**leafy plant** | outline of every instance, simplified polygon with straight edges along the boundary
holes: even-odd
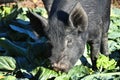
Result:
[[[17,4],[16,6],[11,7],[11,8],[7,6],[1,6],[0,9],[1,9],[0,12],[1,16],[0,17],[0,22],[3,22],[1,23],[7,26],[12,20],[16,19],[17,15],[22,12],[21,8],[18,8]]]
[[[105,55],[100,54],[97,60],[97,67],[100,71],[101,72],[104,68],[107,72],[107,70],[112,70],[116,68],[116,66],[117,62],[113,59],[110,60],[108,56],[107,58]]]
[[[113,8],[115,9],[110,9],[112,10],[111,13],[111,19],[110,28],[108,34],[109,42],[108,40],[109,46],[109,50],[112,51],[119,50],[120,48],[120,42],[119,44],[120,40],[120,10],[117,8]]]
[[[5,70],[11,71],[15,70],[16,66],[15,63],[16,65],[16,61],[11,57],[12,58],[8,57],[5,57],[1,56],[0,59],[0,69]]]

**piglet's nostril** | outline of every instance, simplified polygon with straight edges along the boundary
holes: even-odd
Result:
[[[59,67],[57,63],[54,63],[51,65],[54,70],[56,71],[60,71]]]
[[[55,67],[57,67],[57,63],[53,63],[52,65],[53,69]]]
[[[66,64],[60,63],[54,63],[53,62],[52,67],[55,71],[64,71],[68,70],[68,66]]]

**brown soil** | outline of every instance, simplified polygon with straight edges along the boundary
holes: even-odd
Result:
[[[28,0],[26,0],[21,2],[20,1],[20,5],[24,7],[32,8],[39,7],[44,7],[44,6],[41,0],[35,0],[38,2],[34,2],[31,0],[32,1]]]
[[[35,2],[32,0],[21,0],[23,1],[17,0],[13,0],[10,2],[6,2],[0,1],[2,4],[0,4],[0,6],[3,5],[12,5],[18,3],[19,6],[22,7],[34,8],[37,7],[44,7],[42,0],[36,0],[36,2]],[[6,0],[6,1],[7,1],[8,0]]]
[[[112,4],[115,8],[116,7],[120,8],[120,0],[112,0]]]

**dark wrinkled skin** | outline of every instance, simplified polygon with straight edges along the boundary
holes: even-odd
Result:
[[[87,43],[90,45],[91,49],[91,57],[93,68],[94,69],[96,69],[96,62],[98,55],[100,52],[106,55],[108,55],[108,51],[107,40],[108,40],[107,35],[108,30],[110,21],[110,8],[111,0],[53,0],[48,0],[49,1],[48,4],[50,1],[52,6],[51,8],[46,5],[45,6],[48,12],[49,16],[47,23],[47,27],[46,29],[46,25],[44,29],[42,29],[49,40],[49,45],[50,43],[52,47],[51,51],[51,55],[49,58],[51,62],[51,66],[52,66],[54,70],[59,71],[63,71],[67,72],[76,62],[79,58],[83,55],[86,43]],[[38,19],[40,20],[38,22],[42,24],[45,24],[42,19]],[[44,4],[47,4],[47,0],[44,0]],[[32,24],[35,21],[31,21]],[[35,28],[36,27],[32,28],[35,29]]]

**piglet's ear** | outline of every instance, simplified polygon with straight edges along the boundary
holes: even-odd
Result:
[[[30,19],[30,23],[32,27],[33,30],[40,36],[46,35],[45,34],[46,30],[47,32],[48,26],[47,28],[48,22],[49,21],[45,18],[41,16],[36,13],[34,13],[30,11],[27,13],[28,18]]]
[[[85,11],[79,2],[78,3],[77,2],[71,11],[69,17],[69,22],[72,27],[76,28],[81,32],[85,31],[87,29],[88,23],[88,17]]]

